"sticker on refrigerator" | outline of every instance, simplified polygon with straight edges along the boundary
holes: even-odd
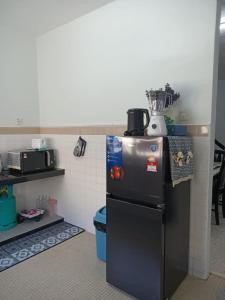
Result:
[[[157,162],[156,162],[154,157],[150,157],[147,162],[147,172],[157,172]]]
[[[116,180],[121,180],[123,176],[124,172],[123,171],[122,149],[122,140],[120,137],[114,136],[107,136],[107,141],[106,139],[107,147],[107,171],[108,171],[111,178],[111,179]]]
[[[151,144],[150,147],[150,151],[152,152],[156,152],[158,147],[157,148],[157,144]]]

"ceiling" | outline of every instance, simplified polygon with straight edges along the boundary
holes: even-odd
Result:
[[[32,35],[36,37],[45,33],[59,26],[69,22],[98,8],[115,0],[0,0],[0,26],[4,26],[14,28],[21,31]]]

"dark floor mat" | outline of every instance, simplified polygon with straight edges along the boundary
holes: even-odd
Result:
[[[13,241],[0,246],[0,272],[5,270],[29,258],[38,254],[59,244],[79,234],[85,230],[77,226],[70,224],[66,222],[61,222],[56,224],[55,224],[34,233],[29,234],[24,237],[17,239]]]

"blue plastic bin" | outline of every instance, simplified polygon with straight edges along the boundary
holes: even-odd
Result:
[[[187,126],[181,125],[167,125],[168,135],[171,136],[186,136],[187,134]]]
[[[94,225],[96,229],[96,245],[97,257],[101,260],[106,261],[106,207],[103,207],[97,211],[95,216],[94,219]]]

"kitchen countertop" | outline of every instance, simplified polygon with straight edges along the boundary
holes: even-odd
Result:
[[[57,169],[50,170],[33,173],[21,175],[12,175],[6,172],[7,173],[0,174],[0,186],[16,184],[25,182],[37,180],[46,178],[58,176],[66,174],[65,173],[65,169],[61,169],[57,168]]]

